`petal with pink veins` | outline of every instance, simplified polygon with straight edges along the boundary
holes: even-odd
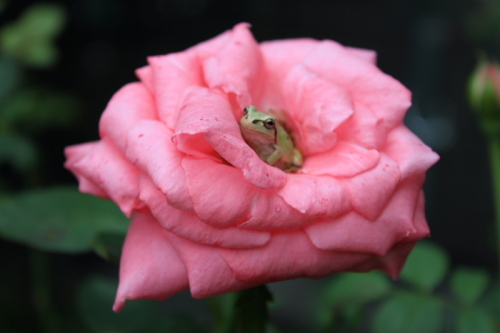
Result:
[[[312,245],[307,236],[301,230],[287,233],[278,233],[273,235],[270,242],[265,247],[238,250],[228,249],[219,249],[220,253],[229,266],[238,280],[260,283],[265,283],[303,277],[320,278],[338,272],[348,270],[369,258],[369,255],[360,253],[343,253],[321,250]]]
[[[383,151],[390,157],[398,163],[401,171],[401,176],[403,180],[425,172],[434,164],[438,161],[439,156],[435,153],[427,146],[414,134],[407,128],[403,125],[401,125],[390,132],[390,133],[387,139],[387,143],[384,147]]]
[[[285,186],[277,192],[290,206],[309,217],[332,217],[341,215],[350,210],[349,201],[347,194],[341,182],[332,177],[326,176],[318,176],[303,174],[288,174],[288,180]]]
[[[368,62],[357,57],[353,57],[348,49],[333,41],[325,40],[318,44],[315,50],[310,53],[303,63],[306,67],[315,72],[322,77],[329,80],[338,85],[346,88],[351,93],[353,101],[358,101],[362,103],[372,110],[376,115],[384,120],[385,125],[391,128],[401,123],[406,112],[411,104],[411,93],[398,81],[378,69],[375,65]]]
[[[218,159],[213,154],[207,151],[207,147],[212,147],[229,163],[242,171],[246,180],[260,188],[273,188],[282,187],[286,181],[286,174],[281,170],[271,166],[262,161],[255,152],[243,140],[239,126],[233,115],[228,101],[223,95],[215,91],[199,87],[192,89],[185,99],[179,114],[176,129],[173,135],[173,139],[178,149],[185,153],[196,157]]]
[[[354,113],[350,95],[347,90],[328,81],[322,78],[302,65],[296,65],[290,71],[283,81],[282,92],[285,103],[285,107],[288,112],[292,127],[297,135],[297,145],[304,155],[308,155],[329,150],[335,145],[337,137],[335,129],[349,118]]]
[[[378,151],[364,148],[360,146],[346,142],[338,142],[332,150],[326,152],[317,154],[307,157],[300,172],[305,174],[316,175],[328,175],[336,177],[353,177],[361,173],[371,169],[376,166],[379,161],[379,155]]]
[[[148,299],[157,300],[163,300],[188,288],[187,272],[183,263],[170,243],[167,233],[154,219],[151,215],[136,213],[133,218],[123,248],[120,265],[120,280],[113,310],[117,312],[121,311],[125,304],[126,300]]]
[[[125,152],[127,132],[139,121],[144,120],[156,119],[155,107],[152,96],[143,84],[136,82],[124,86],[112,97],[100,119],[99,128],[101,137],[109,137],[122,152]]]
[[[203,298],[225,293],[233,292],[252,287],[256,285],[255,283],[244,282],[236,279],[228,265],[222,258],[217,247],[203,245],[192,242],[176,236],[170,233],[168,236],[177,253],[184,263],[187,269],[190,289],[191,293],[194,298]],[[231,251],[239,251],[234,249]]]
[[[218,88],[227,93],[234,93],[238,102],[240,112],[252,103],[252,96],[258,95],[257,89],[263,85],[257,83],[263,81],[261,72],[262,70],[262,56],[258,45],[249,29],[251,25],[244,23],[236,25],[232,30],[229,37],[217,52],[203,61],[203,69],[204,77],[209,88]]]
[[[316,223],[306,227],[305,231],[315,246],[324,250],[331,250],[343,252],[361,252],[374,254],[382,256],[388,253],[395,244],[405,239],[411,234],[416,232],[413,223],[416,206],[416,204],[423,181],[423,177],[418,177],[399,186],[381,216],[375,221],[370,221],[355,212],[351,212],[339,218]]]
[[[381,152],[379,163],[373,168],[352,178],[342,179],[342,182],[346,189],[347,195],[354,210],[364,217],[372,221],[378,218],[389,201],[400,180],[400,173],[398,164]]]
[[[154,95],[156,100],[158,117],[171,129],[175,129],[175,123],[177,119],[178,112],[184,97],[191,87],[203,85],[203,79],[201,73],[201,67],[197,55],[193,52],[185,51],[183,52],[175,53],[159,56],[149,57],[148,60],[152,71],[154,82]]]
[[[190,213],[178,210],[168,205],[163,193],[157,189],[149,178],[145,174],[141,178],[141,190],[140,199],[147,205],[151,212],[162,226],[169,231],[181,237],[197,243],[224,247],[237,248],[256,247],[265,245],[270,240],[270,233],[268,232],[253,230],[248,230],[236,227],[218,228],[213,227],[201,221],[194,213]]]
[[[71,170],[82,176],[94,184],[98,185],[107,195],[110,198],[117,203],[125,215],[130,216],[133,210],[141,205],[138,200],[139,192],[139,170],[125,158],[109,139],[105,138],[98,142],[93,143],[93,147],[79,160],[71,165]]]
[[[127,158],[139,167],[144,172],[150,176],[157,187],[165,194],[170,205],[182,210],[192,211],[193,209],[187,186],[186,177],[181,164],[182,159],[184,155],[177,150],[175,145],[171,141],[172,132],[165,125],[158,121],[142,121],[137,123],[133,129],[131,129],[127,138],[127,149],[126,154]]]

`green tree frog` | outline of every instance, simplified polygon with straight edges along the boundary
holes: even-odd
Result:
[[[292,139],[285,129],[274,116],[261,112],[254,106],[249,106],[244,109],[244,115],[240,121],[240,126],[243,137],[246,142],[258,155],[262,160],[270,165],[277,167],[287,172],[293,172],[298,170],[303,164],[303,157],[300,151],[296,148]]]

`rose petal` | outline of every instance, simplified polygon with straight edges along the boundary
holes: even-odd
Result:
[[[86,155],[76,162],[67,167],[71,169],[74,173],[78,174],[100,187],[106,194],[110,198],[119,205],[125,215],[130,216],[134,209],[141,206],[138,200],[139,192],[138,188],[139,184],[139,170],[132,165],[113,144],[109,139],[105,138],[93,144],[92,149],[88,149]]]
[[[203,80],[200,70],[200,64],[198,59],[196,53],[188,51],[175,53],[160,56],[148,57],[148,61],[151,67],[153,73],[155,97],[157,102],[157,110],[158,116],[170,129],[175,130],[175,124],[182,100],[192,86],[203,85]]]
[[[241,170],[232,167],[227,165],[216,163],[207,159],[203,160],[198,159],[184,158],[182,164],[185,171],[191,199],[192,199],[195,212],[202,221],[211,225],[219,228],[242,223],[250,218],[250,204],[257,193],[257,188],[244,179]]]
[[[347,196],[350,200],[351,206],[361,215],[369,220],[374,221],[382,212],[388,202],[400,180],[400,176],[399,167],[397,163],[382,153],[379,162],[377,166],[367,171],[352,178],[344,179],[342,181],[346,189]]]
[[[263,162],[253,150],[244,142],[238,125],[231,111],[231,107],[226,99],[218,93],[204,88],[199,87],[192,89],[185,99],[179,117],[173,139],[178,149],[188,154],[198,157],[209,158],[213,156],[206,150],[206,146],[211,146],[228,162],[242,171],[246,180],[260,188],[274,188],[283,186],[286,181],[286,174],[282,171]]]
[[[331,217],[340,215],[345,213],[350,209],[349,200],[343,186],[339,181],[332,177],[326,176],[318,176],[302,174],[288,174],[288,181],[284,187],[277,192],[291,206],[309,217]]]
[[[255,283],[242,282],[236,279],[226,262],[224,261],[219,253],[218,248],[210,246],[202,245],[178,237],[173,234],[169,234],[169,238],[187,268],[190,288],[191,293],[194,298],[203,298],[225,293],[233,292],[255,286]]]
[[[322,77],[331,81],[340,86],[349,90],[353,99],[369,107],[377,116],[383,119],[387,127],[391,128],[401,123],[404,116],[411,103],[411,93],[398,81],[382,72],[374,65],[351,55],[350,51],[345,48],[341,45],[333,41],[325,40],[318,44],[315,50],[310,53],[303,63],[306,67],[315,72]]]
[[[127,148],[126,155],[129,160],[132,161],[147,174],[150,175],[154,183],[165,195],[170,205],[182,210],[192,211],[193,209],[191,198],[190,199],[185,175],[181,163],[182,159],[184,155],[177,150],[175,145],[171,141],[172,132],[164,125],[157,121],[140,121],[129,132],[127,139]]]
[[[273,189],[267,190],[260,190],[251,203],[251,218],[239,226],[243,228],[271,230],[283,230],[300,228],[310,223],[312,219],[293,208]]]
[[[434,164],[439,160],[439,156],[435,153],[416,136],[403,125],[401,125],[390,132],[390,133],[387,139],[387,143],[383,150],[386,154],[398,163],[401,171],[401,178],[406,179],[425,172]]]
[[[120,265],[120,281],[113,309],[116,312],[122,311],[126,300],[146,299],[163,300],[189,287],[186,268],[171,245],[165,231],[160,226],[151,215],[136,213],[133,219],[123,247]]]
[[[229,266],[238,280],[253,282],[258,284],[302,277],[320,278],[333,273],[348,270],[369,258],[370,255],[354,253],[342,253],[320,250],[313,246],[306,235],[301,231],[274,234],[266,246],[258,248],[237,250],[229,249],[220,249],[220,253]]]
[[[334,130],[354,113],[350,95],[347,90],[319,77],[317,75],[301,65],[295,65],[284,79],[283,86],[283,95],[286,109],[289,111],[291,120],[293,120],[293,128],[298,135],[297,140],[297,145],[304,155],[308,155],[329,150],[336,142],[337,136]]]
[[[382,256],[386,255],[395,244],[405,239],[411,234],[416,232],[413,223],[417,200],[419,195],[420,189],[423,183],[423,178],[419,177],[400,185],[394,194],[386,208],[380,217],[375,221],[370,221],[355,212],[351,212],[339,218],[313,224],[306,227],[305,231],[315,246],[324,250],[331,250],[345,252],[361,252],[374,254]]]
[[[295,39],[291,40],[281,40],[264,42],[260,44],[260,47],[267,73],[266,79],[263,83],[264,87],[262,96],[257,104],[264,110],[283,107],[284,105],[281,94],[276,92],[281,92],[284,79],[295,65],[301,63],[309,53],[318,44],[318,40],[308,39]]]
[[[127,132],[138,122],[142,120],[156,119],[154,102],[151,94],[141,83],[135,82],[124,86],[112,97],[101,117],[99,128],[101,137],[109,137],[122,152],[125,152],[126,146],[126,140]]]
[[[153,72],[151,66],[147,65],[149,66],[144,66],[140,68],[136,69],[135,73],[136,75],[141,81],[148,90],[152,93],[154,93],[154,81]]]
[[[237,248],[256,247],[265,245],[270,240],[270,233],[262,231],[250,230],[234,227],[220,228],[216,228],[204,223],[194,214],[178,210],[168,205],[164,195],[158,190],[146,175],[141,178],[141,191],[140,198],[149,208],[154,216],[163,227],[173,233],[181,237],[192,241],[201,244],[213,245],[225,247]]]
[[[385,144],[388,131],[384,122],[383,119],[377,116],[366,106],[359,102],[355,102],[354,107],[355,111],[353,115],[342,124],[336,131],[339,141],[346,141],[357,144],[368,149],[380,149]]]
[[[353,47],[346,47],[346,49],[351,55],[356,57],[360,59],[361,60],[371,63],[371,64],[376,65],[376,60],[377,55],[376,51],[365,49]]]
[[[263,81],[261,76],[262,58],[258,45],[249,29],[250,25],[246,23],[242,23],[235,26],[232,30],[230,36],[218,52],[203,61],[203,69],[204,77],[209,88],[219,88],[226,93],[235,93],[239,106],[238,116],[244,108],[252,104],[252,96],[258,96],[257,88],[262,88],[257,83]]]
[[[75,145],[66,147],[64,151],[67,160],[63,166],[68,169],[74,174],[77,179],[79,183],[79,191],[83,193],[88,193],[100,197],[108,199],[110,198],[107,195],[98,185],[94,183],[79,172],[74,166],[76,164],[87,155],[91,153],[95,146],[99,142],[91,142],[83,144]]]
[[[379,153],[375,150],[371,150],[346,142],[338,142],[333,149],[327,152],[313,155],[308,157],[305,161],[300,173],[315,175],[328,175],[336,177],[353,177],[374,167],[379,161]]]

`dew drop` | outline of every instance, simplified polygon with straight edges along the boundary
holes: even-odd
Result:
[[[276,212],[280,212],[281,211],[281,207],[280,206],[276,206]]]

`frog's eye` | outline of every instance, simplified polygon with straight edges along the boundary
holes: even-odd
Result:
[[[264,122],[264,127],[267,129],[274,129],[275,127],[275,120],[273,119],[266,119]]]

